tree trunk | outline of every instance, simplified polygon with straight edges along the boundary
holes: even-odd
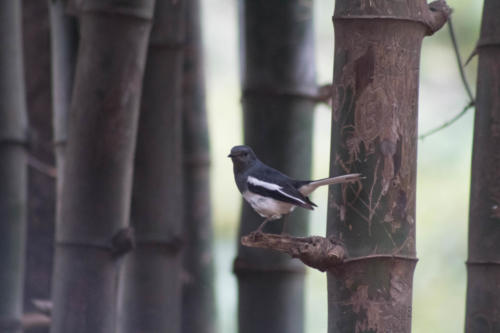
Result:
[[[131,221],[136,233],[136,250],[127,258],[120,288],[120,305],[118,331],[123,333],[150,332],[180,332],[181,320],[181,273],[182,267],[181,252],[181,239],[183,202],[182,197],[182,155],[181,151],[182,127],[181,101],[184,30],[183,8],[185,1],[158,1],[155,11],[155,18],[150,41],[144,82],[136,152],[131,214]]]
[[[362,173],[366,178],[356,185],[344,185],[330,188],[327,235],[336,237],[345,243],[349,258],[344,264],[330,269],[328,273],[328,332],[410,332],[413,271],[417,260],[415,256],[415,202],[417,135],[418,72],[421,41],[425,35],[433,33],[443,25],[449,12],[443,1],[430,4],[431,11],[424,0],[395,2],[390,0],[362,1],[337,0],[334,13],[335,49],[332,120],[331,176],[347,173]]]
[[[53,264],[53,251],[55,216],[55,197],[54,158],[52,142],[50,71],[50,32],[47,1],[31,0],[22,1],[23,11],[24,66],[25,73],[27,112],[29,120],[29,142],[28,177],[28,217],[24,289],[24,314],[37,310],[31,301],[35,299],[49,299]],[[24,329],[27,333],[48,333],[48,327]]]
[[[467,263],[468,276],[466,314],[466,333],[500,332],[500,199],[500,55],[500,23],[498,19],[500,12],[500,2],[492,0],[486,0],[484,4],[482,27],[477,49],[479,56],[475,123],[473,149],[470,204],[469,241],[469,255]]]
[[[262,161],[295,178],[310,179],[312,144],[312,121],[315,102],[308,97],[316,92],[314,56],[314,43],[312,13],[312,1],[240,0],[242,85],[245,143],[251,146]],[[292,260],[285,255],[267,250],[248,248],[240,245],[234,265],[234,271],[238,278],[239,292],[239,333],[276,332],[299,333],[304,330],[304,268],[298,261]],[[247,203],[243,203],[239,235],[243,236],[256,229],[263,220]],[[304,234],[307,229],[307,211],[298,208],[293,214],[284,218],[287,222],[287,233]],[[266,232],[280,233],[284,224],[280,221],[268,223]]]
[[[144,1],[139,4],[134,1],[108,1],[86,0],[80,6],[80,24],[81,38],[72,101],[60,211],[57,222],[55,267],[53,277],[53,319],[51,331],[55,333],[107,333],[115,331],[115,314],[119,261],[119,256],[131,248],[130,239],[127,232],[121,232],[128,224],[132,182],[133,159],[140,97],[149,35],[155,0]]]
[[[184,176],[184,233],[185,246],[183,256],[183,265],[186,278],[183,282],[182,327],[182,333],[215,333],[214,261],[212,243],[213,239],[210,192],[210,172],[209,139],[207,119],[205,105],[205,88],[201,31],[200,0],[187,0],[185,9],[186,41],[184,50],[183,77],[183,154]]]
[[[53,123],[55,152],[57,169],[57,192],[59,193],[57,206],[60,208],[61,193],[64,171],[64,153],[67,141],[67,135],[68,119],[76,65],[76,61],[78,46],[78,38],[77,21],[74,16],[70,16],[65,13],[66,4],[63,0],[50,1],[51,48],[52,64],[52,79]]]
[[[26,140],[27,127],[22,45],[21,22],[21,10],[20,1],[0,0],[0,44],[2,48],[0,56],[0,187],[0,331],[8,333],[13,332],[21,332],[21,319],[23,303],[23,294],[27,201]]]

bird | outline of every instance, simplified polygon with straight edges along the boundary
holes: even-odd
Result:
[[[250,205],[264,220],[254,233],[260,233],[266,224],[271,221],[279,219],[283,216],[293,212],[296,207],[301,207],[312,211],[317,205],[308,198],[308,195],[321,186],[342,183],[358,182],[361,178],[361,173],[353,173],[330,178],[326,178],[317,180],[296,180],[265,164],[259,160],[253,150],[248,145],[239,145],[232,148],[228,157],[232,159],[234,176],[237,187],[243,197]]]

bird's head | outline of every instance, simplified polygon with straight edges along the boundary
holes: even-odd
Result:
[[[244,145],[234,146],[231,150],[228,156],[232,160],[235,171],[244,171],[254,164],[257,160],[256,156],[252,149],[248,146]]]

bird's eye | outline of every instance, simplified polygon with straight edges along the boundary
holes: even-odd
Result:
[[[245,157],[249,155],[247,154],[249,153],[245,152],[243,154]]]

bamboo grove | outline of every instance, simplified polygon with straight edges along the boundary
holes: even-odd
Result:
[[[49,0],[0,0],[0,333],[134,333],[138,332],[209,333],[219,332],[218,319],[230,314],[217,312],[215,241],[212,214],[211,158],[225,158],[213,155],[206,94],[205,32],[201,0]],[[326,273],[327,332],[411,332],[412,318],[413,279],[416,262],[416,190],[420,59],[422,40],[440,30],[452,13],[444,0],[428,3],[424,0],[335,1],[334,13],[314,13],[314,0],[237,0],[238,40],[243,139],[266,163],[296,178],[311,179],[313,161],[314,111],[318,103],[329,103],[331,110],[331,141],[322,143],[330,148],[330,176],[361,172],[362,180],[329,188],[325,235],[308,236],[308,211],[301,209],[266,227],[266,233],[248,237],[262,220],[246,203],[242,207],[232,268],[237,284],[237,331],[241,333],[268,332],[305,333],[306,265]],[[500,332],[499,246],[500,242],[500,160],[499,156],[500,108],[499,5],[493,0],[484,0],[481,31],[477,45],[478,75],[471,176],[465,332]],[[332,83],[321,87],[317,78],[315,20],[332,20],[334,42]]]

